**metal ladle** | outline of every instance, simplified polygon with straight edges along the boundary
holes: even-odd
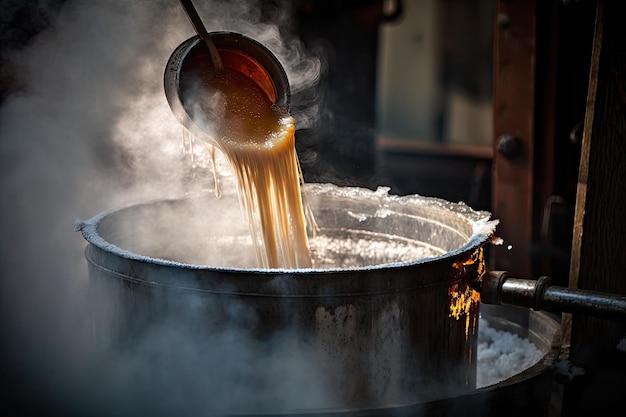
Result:
[[[164,74],[164,86],[166,97],[172,111],[181,124],[199,138],[211,139],[210,134],[194,120],[192,105],[197,98],[193,98],[195,82],[203,71],[227,68],[243,74],[255,82],[267,96],[273,105],[283,108],[286,112],[290,112],[290,86],[285,70],[275,55],[261,43],[243,34],[227,31],[207,32],[190,0],[180,0],[198,35],[187,39],[174,50],[167,63]]]
[[[214,67],[219,70],[223,69],[223,65],[219,53],[201,20],[193,4],[190,0],[180,0],[181,5],[182,5],[194,28],[199,37],[201,38],[207,47]]]

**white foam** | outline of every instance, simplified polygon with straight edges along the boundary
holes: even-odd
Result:
[[[477,353],[477,389],[495,384],[522,372],[537,363],[544,356],[544,352],[539,349],[532,342],[513,333],[494,329],[485,318],[481,318],[479,326]]]

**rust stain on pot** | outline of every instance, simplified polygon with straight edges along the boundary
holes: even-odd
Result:
[[[453,268],[456,270],[457,278],[454,283],[448,287],[448,293],[450,300],[450,311],[449,316],[459,320],[465,318],[465,332],[466,340],[469,338],[470,334],[474,334],[478,318],[478,310],[480,298],[480,293],[474,290],[471,285],[474,281],[480,282],[486,272],[486,268],[483,253],[483,248],[479,246],[467,259],[458,261],[453,264]]]

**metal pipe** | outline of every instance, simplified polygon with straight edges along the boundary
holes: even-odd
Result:
[[[536,280],[520,279],[514,278],[506,271],[490,271],[485,275],[480,286],[481,300],[484,304],[505,305],[511,305],[531,308],[535,310],[543,310],[558,313],[578,313],[607,319],[622,320],[626,319],[626,295],[618,295],[592,291],[555,286],[551,285],[549,278],[544,276]]]

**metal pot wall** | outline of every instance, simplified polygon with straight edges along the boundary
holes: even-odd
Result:
[[[361,409],[436,400],[472,391],[475,387],[478,300],[470,286],[483,272],[482,248],[490,239],[497,222],[489,221],[489,213],[475,211],[464,205],[416,196],[402,197],[390,196],[383,190],[373,191],[310,183],[304,187],[319,226],[318,237],[323,243],[318,246],[312,270],[263,270],[254,268],[248,255],[253,256],[246,228],[239,212],[236,194],[227,194],[218,199],[209,195],[141,204],[105,212],[79,225],[88,244],[85,252],[93,294],[95,336],[106,348],[130,348],[147,334],[159,333],[163,327],[184,329],[185,338],[178,341],[182,347],[245,339],[252,341],[256,361],[245,362],[251,352],[242,355],[239,381],[276,401],[239,402],[232,413],[282,412],[304,407],[309,410],[332,410]],[[316,401],[288,401],[285,390],[300,388],[318,393]],[[283,359],[294,361],[293,369],[283,374],[278,385],[270,374],[271,365]],[[355,242],[374,242],[384,249],[365,254]],[[401,259],[408,250],[426,251],[427,258]],[[235,354],[223,360],[240,362]],[[221,337],[228,332],[238,337]],[[219,207],[231,207],[220,214]]]

